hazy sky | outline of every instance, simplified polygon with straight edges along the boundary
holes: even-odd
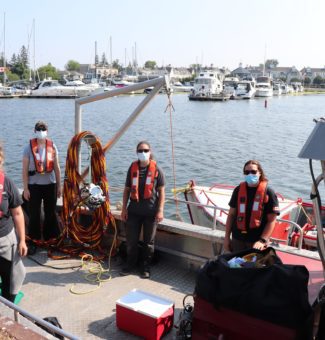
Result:
[[[36,68],[49,63],[62,70],[69,59],[73,59],[81,63],[92,63],[94,60],[96,40],[99,57],[105,52],[109,60],[109,41],[112,36],[112,56],[123,64],[132,60],[136,46],[138,64],[142,65],[148,60],[155,60],[158,65],[188,66],[197,62],[205,65],[226,66],[232,69],[237,67],[241,61],[243,66],[260,64],[265,59],[278,59],[279,66],[314,67],[325,67],[324,25],[325,7],[325,0],[167,0],[161,1],[149,0],[31,0],[9,1],[1,0],[0,27],[0,51],[3,52],[5,35],[5,54],[9,61],[13,53],[18,54],[22,45],[28,46],[33,20],[35,18],[35,58]],[[32,38],[29,45],[33,51]]]

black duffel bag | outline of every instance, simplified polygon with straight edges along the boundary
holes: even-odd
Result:
[[[298,329],[310,323],[306,324],[306,320],[312,321],[312,309],[308,300],[308,288],[309,273],[305,266],[299,265],[285,265],[277,255],[274,249],[270,247],[262,251],[254,249],[250,249],[240,252],[221,255],[215,260],[208,261],[199,271],[196,282],[195,293],[203,299],[211,303],[217,308],[221,306],[230,309],[238,311],[251,316],[278,324],[286,327]],[[259,267],[229,268],[228,261],[234,257],[242,257],[252,253],[256,253],[258,258]]]

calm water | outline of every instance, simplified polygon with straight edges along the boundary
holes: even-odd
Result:
[[[175,154],[176,186],[183,187],[192,178],[199,184],[208,186],[217,183],[237,184],[242,178],[242,168],[245,161],[252,158],[260,160],[273,188],[288,198],[301,197],[308,200],[311,183],[307,160],[297,158],[298,154],[314,126],[313,119],[324,116],[325,96],[321,95],[276,97],[268,99],[268,107],[264,109],[264,99],[257,99],[249,101],[209,102],[190,102],[185,94],[171,97],[175,110],[172,114],[172,118]],[[21,175],[23,147],[33,135],[33,128],[36,121],[40,119],[47,121],[49,125],[49,135],[57,144],[60,154],[60,163],[64,170],[67,146],[74,133],[74,100],[46,99],[2,99],[0,103],[0,113],[3,126],[0,133],[0,138],[4,143],[6,155],[6,171],[15,181],[18,186],[22,185]],[[173,185],[172,155],[169,112],[165,112],[168,98],[164,95],[159,95],[149,105],[132,126],[107,155],[108,176],[111,187],[123,187],[127,169],[130,163],[135,157],[135,147],[138,141],[145,139],[151,142],[156,158],[167,175],[167,195],[171,196],[171,189]],[[103,145],[110,139],[144,96],[122,96],[83,106],[83,130],[89,130],[100,138]],[[111,198],[113,203],[121,199],[120,194],[112,193]],[[168,215],[173,214],[172,208],[168,207]]]

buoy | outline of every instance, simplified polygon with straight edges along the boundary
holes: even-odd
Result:
[[[265,105],[264,105],[266,109],[267,107],[267,100],[265,100]]]

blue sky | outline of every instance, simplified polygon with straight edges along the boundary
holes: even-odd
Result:
[[[314,67],[325,67],[324,27],[325,0],[166,0],[162,1],[148,0],[80,0],[76,1],[68,0],[47,0],[9,1],[1,0],[0,25],[0,51],[4,51],[4,12],[5,14],[5,53],[9,60],[13,53],[18,53],[22,45],[28,46],[28,38],[35,18],[35,61],[37,68],[50,62],[59,69],[63,69],[68,60],[72,59],[82,63],[90,63],[94,60],[96,40],[99,57],[104,52],[109,58],[109,40],[112,36],[112,56],[123,64],[132,60],[136,46],[138,64],[142,65],[148,60],[154,60],[160,65],[188,66],[197,62],[205,65],[226,66],[232,69],[238,66],[240,62],[244,65],[257,65],[263,62],[264,57],[278,59],[279,66]]]

